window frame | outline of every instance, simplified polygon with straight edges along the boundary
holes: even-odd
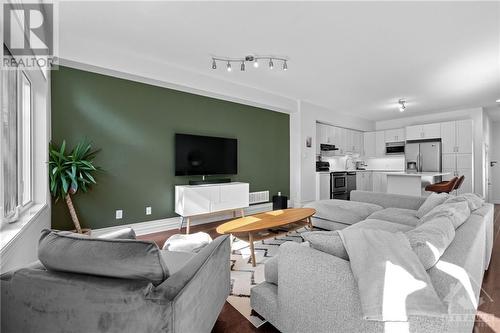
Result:
[[[34,173],[33,146],[34,142],[33,139],[34,135],[33,130],[34,130],[33,123],[33,96],[32,83],[25,71],[18,69],[18,117],[18,132],[17,134],[18,140],[18,201],[19,213],[20,215],[33,204],[33,181]],[[25,141],[23,135],[24,135],[25,123],[23,120],[24,111],[24,78],[29,85],[30,90],[29,103],[30,112],[29,117],[29,157],[30,161],[29,170],[30,180],[29,178],[30,197],[28,201],[24,204],[24,174],[23,170],[25,161],[24,160],[24,145]]]

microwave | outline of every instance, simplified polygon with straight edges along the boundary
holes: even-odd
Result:
[[[405,142],[388,142],[390,143],[386,143],[386,155],[403,155],[405,152]]]

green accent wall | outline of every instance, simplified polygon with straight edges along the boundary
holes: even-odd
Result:
[[[269,190],[271,195],[280,191],[287,196],[289,192],[289,115],[240,104],[145,84],[61,66],[58,70],[52,71],[52,140],[59,144],[65,139],[70,146],[84,138],[91,140],[96,148],[102,149],[95,161],[104,171],[97,176],[97,184],[89,193],[78,193],[73,200],[83,226],[93,229],[165,218],[176,216],[174,209],[174,185],[187,184],[189,179],[198,179],[202,177],[174,177],[174,133],[181,133],[238,138],[238,175],[229,176],[233,181],[250,182],[250,191]],[[52,228],[72,230],[73,226],[64,202],[60,201],[52,206]],[[123,209],[123,219],[115,220],[116,209]],[[152,215],[145,216],[145,206],[152,206]]]

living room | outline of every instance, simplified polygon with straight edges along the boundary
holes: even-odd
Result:
[[[3,7],[2,104],[0,184],[1,332],[338,332],[487,332],[500,331],[499,285],[500,165],[500,2],[262,2],[72,1],[31,3],[6,0]]]

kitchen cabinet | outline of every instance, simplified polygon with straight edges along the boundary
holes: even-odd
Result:
[[[316,153],[321,154],[320,145],[323,144],[334,144],[338,150],[332,153],[336,155],[344,155],[347,153],[357,153],[361,154],[363,149],[363,132],[319,123],[317,123],[316,130]]]
[[[373,191],[372,172],[370,171],[364,171],[360,172],[358,171],[356,175],[356,188],[357,190],[368,191]]]
[[[375,157],[376,155],[376,132],[365,132],[363,135],[363,151],[364,149],[363,155],[366,157]]]
[[[373,172],[372,179],[373,177],[373,192],[380,192],[384,193],[387,192],[387,177],[386,173],[378,172]]]
[[[426,139],[441,138],[441,123],[434,123],[432,124],[418,125],[406,127],[406,140],[417,140]]]
[[[473,132],[472,125],[472,120],[462,120],[458,121],[454,121],[441,123],[441,129],[442,147],[443,153],[472,153]]]
[[[472,154],[466,154],[454,153],[450,154],[448,153],[442,155],[442,170],[446,173],[450,173],[449,175],[443,176],[443,181],[449,180],[455,177],[458,177],[464,175],[465,177],[464,182],[459,190],[457,194],[467,193],[471,193],[474,189],[473,171],[473,158]]]
[[[330,199],[330,173],[326,172],[320,172],[316,173],[316,187],[317,191],[316,196],[316,200],[323,200]]]
[[[376,141],[376,152],[375,156],[378,157],[385,157],[386,146],[385,143],[385,131],[377,131],[376,134],[375,143]]]
[[[403,128],[399,128],[401,129],[395,129],[385,130],[385,142],[398,142],[405,141],[405,129]]]

